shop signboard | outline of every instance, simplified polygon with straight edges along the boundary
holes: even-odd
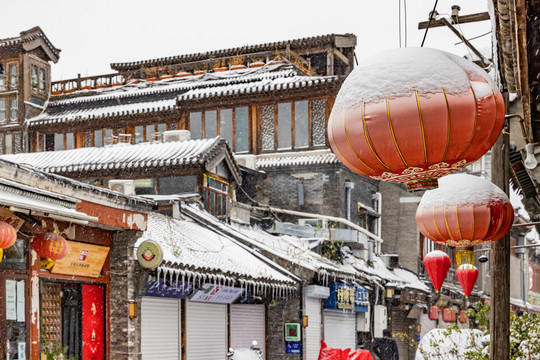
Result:
[[[99,277],[109,251],[109,247],[100,246],[72,241],[67,241],[69,248],[68,254],[63,258],[56,261],[51,271],[52,273],[90,277]]]
[[[286,344],[286,353],[291,354],[301,354],[301,342],[297,341],[287,341]]]
[[[140,265],[145,268],[150,269],[154,269],[158,267],[161,263],[163,259],[163,254],[162,250],[160,246],[157,242],[150,240],[145,240],[138,246],[137,251],[137,259]]]
[[[214,284],[205,283],[207,284],[203,284],[201,288],[194,291],[190,297],[190,301],[204,302],[217,303],[224,303],[229,304],[234,302],[241,294],[243,290],[240,288],[238,288]]]
[[[180,281],[171,283],[162,277],[158,279],[155,275],[149,275],[147,284],[145,292],[145,296],[160,297],[183,299],[187,298],[189,294],[193,291],[193,282],[184,282]]]
[[[24,220],[18,217],[11,211],[6,208],[2,207],[0,207],[0,221],[3,221],[7,223],[13,227],[17,231],[19,230],[24,223]]]
[[[349,310],[356,312],[367,312],[369,309],[369,290],[358,286],[343,283],[335,282],[330,285],[330,296],[326,299],[324,307],[328,309]]]

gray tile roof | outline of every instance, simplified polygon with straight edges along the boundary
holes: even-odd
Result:
[[[311,165],[334,164],[340,163],[336,156],[329,149],[319,150],[299,152],[277,153],[257,155],[256,163],[257,169],[263,169],[283,167],[296,166]]]

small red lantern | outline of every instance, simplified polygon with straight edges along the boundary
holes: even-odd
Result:
[[[3,221],[0,221],[0,249],[6,249],[12,246],[15,242],[17,238],[17,232],[13,226],[12,226],[7,223]]]
[[[401,48],[385,52],[361,64],[352,71],[344,82],[337,96],[328,124],[328,139],[334,153],[342,163],[354,172],[374,179],[407,184],[408,190],[423,190],[437,187],[437,179],[464,167],[480,158],[492,147],[501,132],[505,114],[503,98],[497,86],[485,71],[473,63],[460,57],[439,50],[424,48]]]
[[[453,308],[445,308],[442,310],[443,320],[443,321],[448,322],[455,322],[456,318],[456,310]]]
[[[467,299],[471,293],[479,274],[478,269],[474,265],[470,264],[463,264],[458,267],[456,273],[456,277],[457,277]]]
[[[437,293],[438,293],[444,282],[447,273],[450,267],[451,261],[449,256],[445,253],[439,250],[435,250],[427,254],[424,258],[423,262],[426,270],[428,274]]]
[[[69,248],[67,241],[61,236],[55,233],[51,232],[46,232],[46,233],[35,236],[32,244],[34,249],[39,256],[43,258],[49,258],[53,260],[58,260],[63,258],[67,255]]]
[[[500,189],[492,183],[482,178],[466,174],[453,174],[440,179],[438,189],[426,191],[422,198],[416,213],[416,224],[423,235],[435,242],[442,244],[456,247],[456,258],[458,266],[464,263],[474,264],[474,254],[472,247],[497,240],[506,234],[511,228],[514,218],[513,208],[507,195]]]
[[[459,322],[462,323],[466,323],[468,319],[468,318],[467,314],[465,310],[460,310],[459,313]]]
[[[431,312],[430,310],[429,316],[428,314],[430,320],[438,320],[439,316],[439,310],[437,306],[436,305],[432,305],[431,308]]]

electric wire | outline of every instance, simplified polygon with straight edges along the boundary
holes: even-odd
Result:
[[[404,46],[407,47],[407,36],[408,38],[407,31],[407,9],[406,0],[403,0],[404,14]]]
[[[426,30],[424,34],[423,41],[422,39],[421,47],[423,47],[428,31],[430,27],[430,26],[433,16],[435,16],[436,7],[438,2],[438,0],[435,0],[435,3],[432,11],[429,15],[429,19],[428,24],[426,28]]]

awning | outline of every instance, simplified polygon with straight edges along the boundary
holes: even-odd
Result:
[[[44,194],[42,190],[38,193],[4,184],[0,184],[0,204],[9,207],[11,211],[16,211],[37,216],[44,216],[63,221],[85,224],[89,222],[97,222],[98,218],[90,216],[84,213],[75,210],[75,203],[55,197],[52,193],[50,197]]]
[[[157,276],[171,278],[173,282],[193,282],[197,284],[214,283],[230,286],[245,287],[268,293],[272,292],[278,296],[296,292],[298,283],[292,278],[277,270],[278,266],[272,266],[272,262],[251,250],[242,246],[227,236],[218,233],[192,220],[171,218],[157,213],[150,213],[148,217],[148,226],[142,237],[135,243],[135,248],[145,240],[151,240],[159,244],[163,253],[163,262],[157,269]]]

